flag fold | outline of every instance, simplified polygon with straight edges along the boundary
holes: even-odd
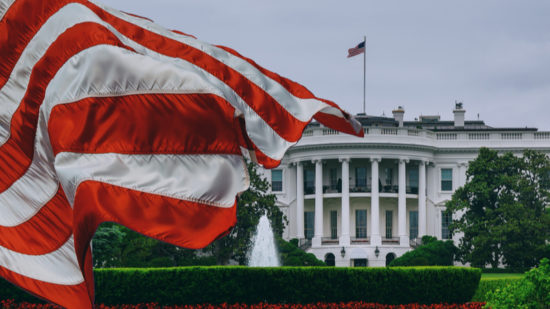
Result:
[[[92,1],[64,0],[0,0],[0,169],[0,276],[32,293],[67,308],[92,308],[94,297],[90,241],[100,223],[108,221],[118,223],[150,237],[188,248],[201,248],[228,232],[236,222],[236,195],[249,187],[249,181],[242,153],[247,152],[267,169],[278,166],[286,150],[299,140],[306,125],[314,118],[327,127],[358,136],[363,134],[359,123],[331,101],[318,98],[301,85],[267,70],[227,47],[210,45],[182,32],[166,30],[147,19],[115,10]]]

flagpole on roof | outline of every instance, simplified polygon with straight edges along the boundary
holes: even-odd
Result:
[[[367,115],[366,114],[366,34],[364,37],[364,44],[365,52],[363,52],[364,58],[364,74],[363,91],[363,114]]]

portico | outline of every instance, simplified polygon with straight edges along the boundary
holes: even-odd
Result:
[[[312,248],[329,245],[345,247],[356,244],[375,246],[396,245],[409,248],[411,236],[419,238],[426,234],[426,159],[399,158],[378,156],[364,157],[341,156],[336,158],[320,158],[294,162],[296,173],[297,195],[296,204],[297,238],[311,238]],[[417,231],[416,235],[410,235],[411,223]],[[414,218],[410,219],[407,210],[414,211]],[[397,230],[392,224],[397,217]],[[305,233],[313,228],[313,235]],[[384,202],[381,215],[381,198]],[[355,172],[350,174],[350,164]],[[382,165],[383,172],[379,172]],[[309,226],[313,220],[313,227]]]

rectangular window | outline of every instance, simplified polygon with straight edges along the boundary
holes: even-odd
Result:
[[[331,235],[331,239],[337,239],[337,211],[330,211],[330,219]]]
[[[453,184],[452,183],[452,175],[453,177],[452,169],[448,169],[444,168],[446,169],[441,169],[441,191],[452,191]]]
[[[410,239],[414,239],[418,238],[418,211],[410,211],[409,214],[409,220],[410,232],[409,230]]]
[[[386,231],[385,235],[387,239],[391,239],[393,236],[392,228],[393,222],[393,212],[391,211],[386,211],[385,214],[386,218],[385,219],[386,223],[386,227],[385,231]]]
[[[305,169],[304,172],[304,190],[305,194],[314,194],[315,192],[315,171],[311,169]]]
[[[356,232],[356,238],[366,238],[367,236],[367,211],[364,209],[360,210],[356,210],[355,214]]]
[[[308,239],[312,239],[314,234],[314,212],[310,211],[306,211],[305,213],[304,211],[304,234],[307,240]]]
[[[330,188],[332,190],[337,190],[337,186],[338,182],[337,177],[337,169],[335,168],[330,168],[329,172]]]
[[[442,223],[441,229],[442,233],[442,239],[451,239],[451,234],[449,228],[450,223],[451,225],[452,219],[452,215],[451,213],[447,213],[444,209],[441,213]]]
[[[281,192],[283,187],[282,182],[282,170],[278,169],[276,169],[271,171],[272,191],[275,192]]]
[[[418,194],[419,177],[418,170],[416,169],[412,169],[409,173],[409,186],[408,186],[410,189],[408,193],[414,194]]]

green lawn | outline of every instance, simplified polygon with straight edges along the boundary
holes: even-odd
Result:
[[[481,279],[482,280],[493,280],[512,279],[520,279],[524,277],[524,274],[520,273],[483,273]]]

